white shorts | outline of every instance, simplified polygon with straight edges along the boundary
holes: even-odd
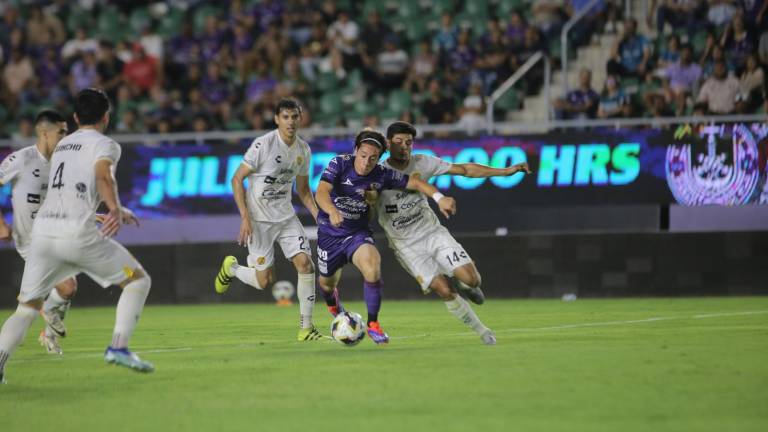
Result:
[[[42,236],[37,236],[33,239],[25,265],[20,294],[18,298],[19,302],[28,302],[32,300],[46,298],[55,284],[80,273],[85,273],[104,288],[121,283],[131,276],[136,269],[143,269],[136,259],[121,245],[112,239],[97,236],[87,239],[67,239]]]
[[[294,216],[284,221],[274,222],[250,221],[253,231],[248,246],[249,254],[247,259],[248,265],[261,271],[273,266],[274,260],[274,242],[278,242],[285,257],[289,260],[300,253],[305,253],[311,258],[311,250],[309,240],[302,226],[297,217]]]
[[[390,242],[390,246],[393,250],[396,257],[406,271],[416,279],[425,295],[430,291],[430,284],[435,277],[442,274],[452,277],[455,269],[473,261],[464,249],[443,226],[439,229],[431,232],[427,235],[424,235],[417,240],[411,240],[407,242]]]

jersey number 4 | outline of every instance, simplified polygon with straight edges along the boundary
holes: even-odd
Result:
[[[64,166],[63,162],[59,164],[58,168],[57,168],[53,177],[51,187],[57,189],[61,189],[64,185],[62,179]]]

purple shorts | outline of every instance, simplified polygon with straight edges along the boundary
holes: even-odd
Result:
[[[348,236],[334,236],[318,231],[317,256],[318,254],[318,269],[321,276],[330,277],[346,264],[352,261],[352,256],[361,245],[368,244],[375,245],[371,232],[366,230],[358,232]]]

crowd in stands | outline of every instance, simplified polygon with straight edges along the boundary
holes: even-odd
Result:
[[[114,129],[121,133],[262,129],[272,128],[272,106],[278,98],[291,95],[307,106],[305,121],[325,126],[360,126],[396,119],[427,123],[458,123],[470,126],[482,123],[487,96],[538,50],[557,58],[563,23],[587,4],[588,0],[429,0],[399,1],[375,0],[230,0],[226,1],[170,0],[165,2],[134,0],[13,0],[0,3],[0,137],[31,137],[34,113],[46,106],[70,113],[71,97],[79,90],[93,86],[104,88],[114,102]],[[766,28],[766,2],[758,0],[659,0],[652,5],[660,32],[655,42],[638,32],[630,19],[607,67],[609,75],[601,92],[593,90],[589,71],[581,73],[581,86],[554,104],[562,116],[610,117],[636,115],[676,115],[699,109],[714,113],[749,112],[763,108],[765,79],[762,70],[768,62],[768,34],[757,31]],[[588,43],[595,33],[613,27],[623,1],[601,0],[571,32],[572,47]],[[510,96],[498,102],[499,114],[521,108],[522,96],[540,91],[542,74],[531,73]],[[681,18],[680,7],[692,11]]]
[[[606,66],[607,75],[602,91],[594,90],[589,71],[581,71],[580,86],[554,102],[557,115],[561,118],[604,118],[637,116],[664,117],[711,114],[716,115],[765,113],[768,108],[768,82],[764,76],[768,66],[768,1],[760,0],[660,0],[652,1],[648,25],[656,30],[656,40],[638,32],[638,22],[631,18],[626,20]]]

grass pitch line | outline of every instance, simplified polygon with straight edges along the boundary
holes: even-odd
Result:
[[[764,310],[760,310],[756,311],[750,311],[730,313],[721,313],[703,314],[695,315],[691,318],[698,319],[708,318],[715,317],[732,316],[751,315],[764,314],[768,313],[768,311]]]

